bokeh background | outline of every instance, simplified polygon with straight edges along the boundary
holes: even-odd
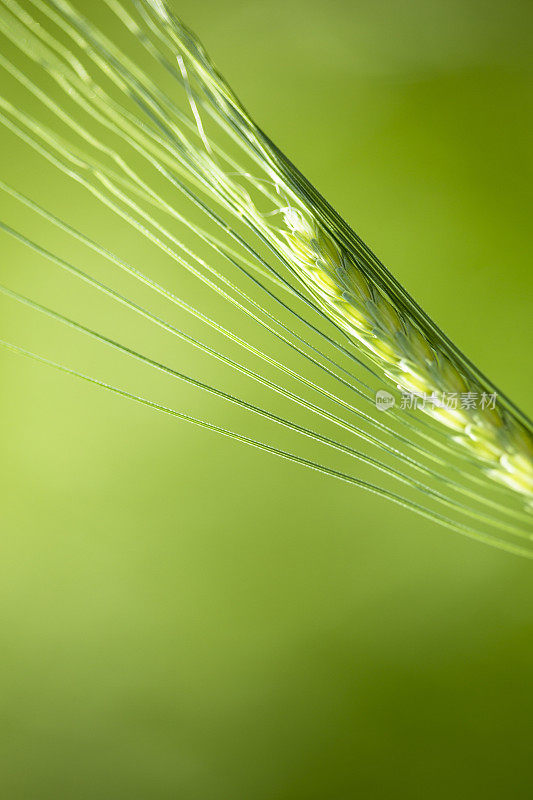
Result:
[[[531,798],[533,623],[532,563],[462,538],[344,485],[164,417],[2,351],[0,406],[0,695],[2,795],[10,800],[145,800],[350,800],[354,798]],[[458,345],[515,401],[531,413],[531,270],[528,262],[531,197],[531,3],[515,0],[335,0],[173,0],[174,9],[201,37],[215,62],[262,127],[343,215]],[[22,323],[2,305],[2,335],[22,333]],[[10,274],[23,263],[2,239],[3,267]],[[77,0],[79,8],[95,11],[99,0]],[[25,169],[2,156],[4,170]]]

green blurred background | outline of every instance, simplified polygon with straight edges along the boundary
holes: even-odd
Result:
[[[459,537],[354,489],[164,417],[5,353],[0,353],[1,384],[0,747],[2,797],[10,800],[136,798],[155,800],[350,800],[354,798],[531,798],[533,624],[531,563]],[[261,126],[336,207],[460,347],[528,413],[532,410],[529,360],[532,274],[527,260],[531,201],[531,3],[514,0],[327,1],[173,0],[175,11],[199,34],[215,62]],[[99,0],[78,0],[78,7],[95,10]]]

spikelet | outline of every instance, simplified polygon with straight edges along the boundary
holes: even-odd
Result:
[[[462,367],[453,363],[410,317],[400,315],[392,301],[366,278],[363,270],[315,219],[307,220],[302,213],[291,208],[284,215],[288,230],[283,232],[279,248],[290,261],[301,280],[326,312],[350,335],[354,337],[400,391],[423,396],[470,395],[488,398],[489,389],[462,371]],[[487,399],[484,403],[455,408],[440,407],[436,404],[423,404],[418,408],[453,433],[454,440],[469,451],[491,478],[526,496],[529,500],[533,499],[533,438],[520,422],[498,404],[491,408]]]

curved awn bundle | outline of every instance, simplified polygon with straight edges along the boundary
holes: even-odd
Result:
[[[91,293],[76,316],[40,302],[41,279],[30,294],[1,285],[5,298],[89,341],[210,397],[223,417],[228,403],[241,413],[239,425],[231,428],[113,384],[64,361],[5,340],[6,347],[130,399],[370,490],[455,530],[522,554],[532,553],[533,443],[531,424],[441,332],[358,237],[253,122],[209,60],[200,43],[160,0],[102,0],[98,24],[65,0],[0,0],[0,60],[6,92],[0,100],[0,118],[15,152],[24,152],[31,170],[49,170],[65,186],[63,196],[85,194],[86,225],[79,225],[53,209],[58,200],[41,179],[44,205],[7,180],[0,180],[0,189],[13,205],[24,209],[29,233],[1,221],[1,231],[31,253],[33,262],[69,276],[68,290]],[[134,331],[140,318],[172,338],[191,370],[172,366],[148,355],[127,341],[133,326],[116,338],[101,329],[103,299],[132,316]],[[110,224],[129,231],[135,245],[128,258],[104,244]],[[51,233],[76,255],[68,258],[39,241]],[[280,428],[292,436],[293,450],[275,442]],[[167,270],[162,281],[153,276],[160,264]],[[81,269],[88,255],[96,270]],[[95,326],[78,318],[91,312]],[[187,403],[182,389],[173,396]],[[218,373],[205,365],[217,363]]]

